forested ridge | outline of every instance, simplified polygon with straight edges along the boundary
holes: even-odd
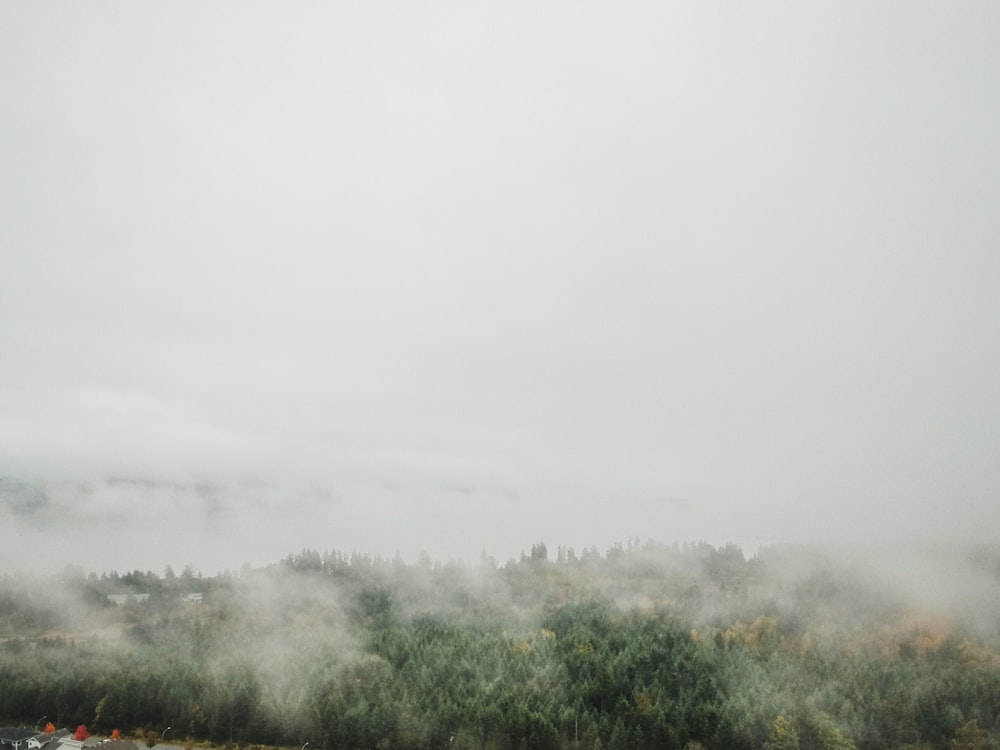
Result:
[[[96,574],[72,568],[55,577],[0,576],[0,723],[31,724],[43,715],[60,726],[88,725],[92,732],[157,733],[170,726],[172,738],[245,746],[302,746],[332,750],[363,748],[590,749],[809,749],[1000,748],[1000,553],[983,547],[965,550],[946,567],[928,552],[926,570],[938,570],[940,579],[921,587],[922,571],[909,569],[899,578],[799,547],[766,548],[748,559],[735,545],[629,543],[602,552],[535,545],[518,559],[499,565],[486,555],[476,564],[383,559],[362,554],[304,550],[268,567],[203,576],[191,570]],[[116,606],[107,595],[150,595]]]

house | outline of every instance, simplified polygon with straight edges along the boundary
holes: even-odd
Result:
[[[55,732],[37,734],[27,739],[25,746],[27,750],[39,750],[47,745],[54,740],[62,739],[70,734],[68,729],[62,729]],[[57,745],[52,745],[53,749]]]
[[[189,593],[184,597],[184,601],[191,603],[199,603],[203,601],[203,592],[192,592],[194,593]]]
[[[101,750],[139,750],[137,744],[128,740],[113,740],[106,738],[101,738],[92,736],[84,740],[77,740],[67,732],[67,736],[63,737],[56,750],[89,750],[92,748],[101,748]]]
[[[106,598],[117,606],[122,606],[130,602],[144,602],[150,598],[150,593],[137,593],[135,594],[108,594]]]
[[[8,748],[15,750],[24,750],[28,739],[38,734],[35,730],[21,727],[0,727],[0,750],[5,750]]]

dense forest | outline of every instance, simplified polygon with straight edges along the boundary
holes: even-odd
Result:
[[[956,557],[921,552],[923,564],[890,574],[801,548],[766,548],[748,559],[738,547],[629,541],[605,551],[550,550],[542,543],[502,565],[485,556],[475,565],[304,550],[268,567],[204,576],[191,570],[92,574],[72,567],[55,577],[0,576],[0,722],[32,724],[41,715],[67,728],[86,723],[93,732],[161,735],[235,746],[304,746],[317,750],[450,748],[454,750],[643,749],[959,749],[1000,748],[1000,554],[986,547],[966,550]]]

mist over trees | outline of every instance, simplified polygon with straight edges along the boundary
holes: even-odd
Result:
[[[800,548],[766,549],[748,559],[738,547],[630,541],[603,551],[534,545],[518,559],[499,565],[485,553],[477,565],[379,558],[357,553],[302,551],[268,567],[203,576],[193,570],[89,574],[71,567],[58,577],[0,577],[0,721],[30,723],[43,714],[62,728],[86,724],[92,732],[158,736],[169,725],[175,743],[187,738],[223,744],[302,746],[317,748],[442,748],[496,750],[706,748],[943,749],[1000,747],[1000,553],[982,547],[951,556],[924,549],[904,571],[862,566]]]

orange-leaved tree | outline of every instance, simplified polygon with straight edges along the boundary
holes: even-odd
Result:
[[[74,734],[74,739],[79,741],[83,741],[89,738],[89,733],[86,726],[87,725],[79,724]]]

